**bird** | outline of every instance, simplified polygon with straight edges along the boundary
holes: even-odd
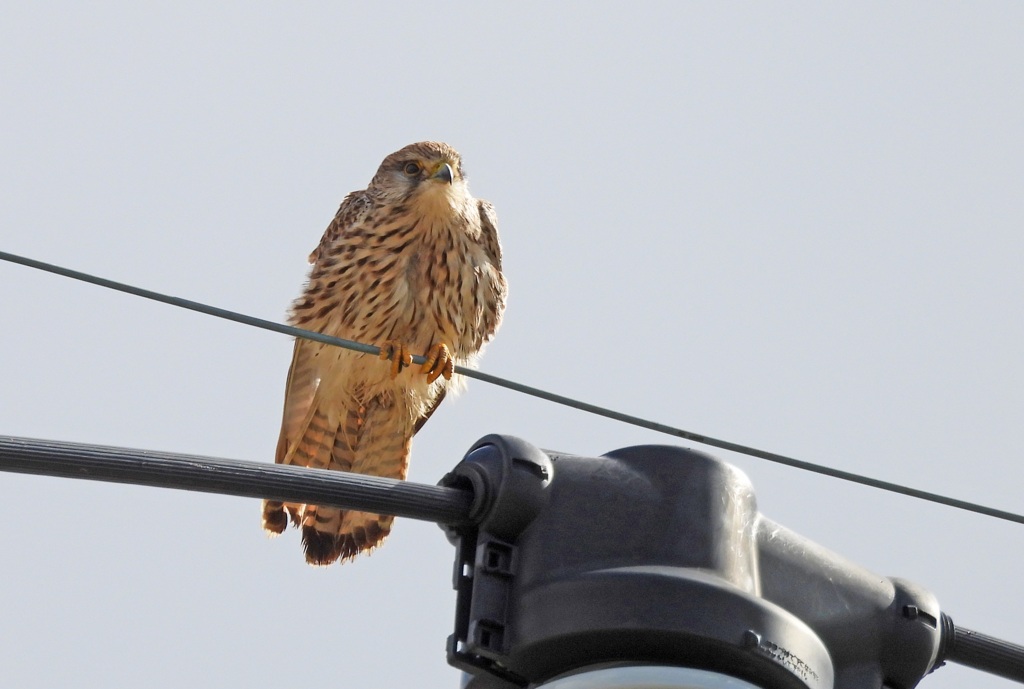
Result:
[[[411,144],[385,157],[366,189],[347,194],[308,261],[312,266],[303,293],[292,304],[288,319],[290,325],[380,347],[377,357],[297,337],[285,389],[282,425],[275,457],[276,463],[406,479],[412,439],[444,399],[463,390],[463,376],[454,375],[454,365],[474,366],[482,348],[493,338],[502,320],[508,292],[494,206],[471,196],[459,153],[447,143],[427,141]],[[393,516],[305,504],[263,501],[262,526],[270,536],[284,532],[289,522],[300,529],[306,562],[320,566],[346,561],[378,547],[391,531]],[[412,354],[424,354],[427,363],[412,366]]]

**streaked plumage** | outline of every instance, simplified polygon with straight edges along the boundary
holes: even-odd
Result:
[[[469,195],[458,152],[443,143],[421,141],[386,157],[367,189],[348,194],[309,260],[313,264],[305,292],[292,305],[290,324],[351,340],[380,345],[393,354],[390,361],[304,340],[296,340],[286,387],[283,421],[276,462],[405,479],[411,439],[446,395],[463,383],[445,367],[444,353],[449,352],[455,364],[470,365],[498,328],[505,305],[506,285],[501,269],[501,253],[493,206]],[[287,525],[286,511],[295,525],[301,527],[307,561],[322,566],[376,547],[389,533],[393,517],[307,505],[264,502],[263,524],[268,533],[281,533]],[[403,346],[412,354],[441,353],[441,360],[429,377],[418,366],[404,367],[400,360]]]

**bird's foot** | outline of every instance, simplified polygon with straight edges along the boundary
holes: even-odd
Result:
[[[450,380],[454,372],[454,361],[451,353],[446,345],[440,343],[432,346],[429,351],[425,356],[426,360],[421,368],[421,372],[427,375],[427,379],[428,383],[433,383],[438,377],[443,376],[446,380]]]
[[[389,360],[391,363],[391,378],[396,378],[403,368],[411,365],[412,361],[412,357],[405,344],[397,341],[389,340],[380,346],[379,358],[383,360]]]

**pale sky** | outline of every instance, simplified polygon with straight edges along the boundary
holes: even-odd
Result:
[[[1017,3],[507,3],[214,3],[181,0],[171,3],[9,3],[0,14],[0,249],[278,321],[304,282],[306,259],[346,192],[364,187],[385,155],[415,140],[445,140],[461,151],[474,193],[497,206],[510,286],[507,318],[480,366],[490,373],[721,438],[1020,513],[1024,403],[1024,41],[1024,5]],[[0,685],[7,687],[291,687],[305,681],[345,687],[458,687],[443,652],[453,619],[452,548],[433,524],[400,519],[382,550],[344,566],[317,570],[304,564],[297,536],[263,537],[256,500],[0,473],[3,573],[0,595]],[[291,344],[288,338],[2,263],[0,433],[272,462]],[[933,592],[958,624],[1024,644],[1024,598],[1020,590],[1024,527],[713,450],[751,476],[763,514],[879,574],[909,578]],[[485,433],[510,432],[541,446],[581,454],[676,440],[471,381],[463,397],[444,404],[414,441],[410,479],[434,484]],[[923,680],[928,689],[1009,687],[1010,682],[951,665]]]

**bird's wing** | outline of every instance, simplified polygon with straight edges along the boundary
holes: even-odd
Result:
[[[481,241],[492,263],[496,269],[501,270],[502,252],[497,229],[497,216],[494,207],[490,202],[483,200],[478,200],[478,208],[480,216],[482,232]]]
[[[316,400],[320,379],[316,363],[318,344],[298,338],[294,344],[292,360],[287,377],[282,424],[275,456],[275,463],[323,467],[327,462],[319,457],[318,446],[333,445],[334,439],[319,437],[325,435],[318,430],[326,426],[322,414],[317,411]],[[263,526],[269,533],[281,533],[286,527],[286,512],[297,525],[299,518],[299,505],[274,501],[263,501]],[[306,432],[317,428],[319,433]]]
[[[316,363],[316,358],[319,347],[313,342],[302,339],[296,339],[293,350],[293,357],[289,370],[286,384],[282,426],[276,453],[275,462],[284,464],[292,462],[288,456],[290,447],[302,434],[309,424],[313,402],[319,386],[320,378]]]
[[[372,204],[371,199],[365,190],[348,193],[339,207],[334,218],[325,231],[318,245],[309,256],[309,264],[315,264],[326,248],[332,244],[351,227],[360,221]]]
[[[492,338],[500,324],[505,307],[508,289],[506,281],[502,273],[502,252],[497,229],[497,216],[492,204],[483,200],[478,200],[478,206],[481,223],[481,243],[490,261],[489,275],[484,277],[489,280],[492,292],[491,296],[493,301],[484,311],[484,317],[482,323],[481,344],[488,341]]]
[[[281,431],[275,455],[276,463],[326,468],[338,463],[333,449],[338,438],[349,425],[358,423],[347,418],[341,426],[327,418],[318,400],[322,370],[317,360],[324,349],[323,345],[298,338],[293,347],[293,357],[287,379]],[[365,191],[351,193],[345,198],[309,259],[312,264],[311,281],[322,267],[320,259],[328,247],[364,218],[373,203]],[[286,512],[296,524],[300,520],[302,506],[274,501],[263,501],[263,526],[269,533],[281,533],[287,526]],[[316,302],[308,290],[293,304],[289,321],[293,325],[308,327],[308,309]]]
[[[318,366],[317,360],[324,346],[301,338],[296,340],[286,386],[283,419],[276,456],[276,463],[311,463],[289,458],[290,447],[306,436],[317,410],[317,406],[314,401],[318,392],[322,367]],[[325,231],[318,245],[309,256],[309,261],[314,264],[311,275],[311,281],[322,267],[318,262],[326,249],[362,220],[371,204],[370,198],[364,190],[347,194],[334,218]],[[294,303],[289,321],[293,325],[305,326],[307,318],[299,316],[299,310],[305,305],[313,304],[312,297],[307,287],[307,292]]]

